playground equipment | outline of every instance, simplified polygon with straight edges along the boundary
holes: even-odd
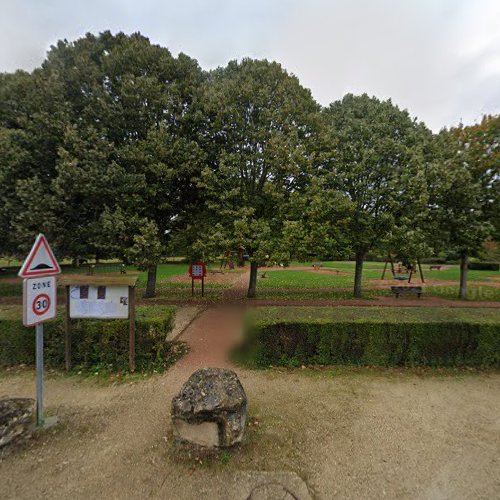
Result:
[[[417,272],[417,265],[422,283],[425,283],[423,272],[419,259],[416,259],[416,262],[412,263],[408,262],[407,261],[406,266],[402,265],[405,269],[405,273],[408,276],[403,276],[399,273],[402,273],[401,264],[398,264],[398,275],[396,273],[393,260],[391,254],[389,254],[385,261],[384,269],[381,277],[382,281],[384,279],[388,264],[390,263],[391,267],[391,271],[393,279],[400,281],[406,281],[411,284],[412,275]]]
[[[235,251],[229,250],[225,251],[221,260],[220,269],[224,269],[228,268],[231,270],[235,268],[235,259],[237,262],[238,267],[245,267],[245,260],[247,256],[245,254],[245,248],[241,246]]]

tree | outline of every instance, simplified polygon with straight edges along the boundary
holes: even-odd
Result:
[[[154,296],[157,264],[163,255],[172,220],[189,207],[193,198],[191,178],[200,170],[201,158],[197,145],[192,139],[190,106],[204,76],[196,62],[182,53],[175,59],[167,49],[152,44],[140,34],[128,35],[105,32],[97,36],[89,35],[73,43],[61,42],[50,52],[44,69],[62,80],[65,95],[72,107],[73,124],[59,153],[59,176],[54,188],[61,214],[71,217],[67,227],[77,232],[72,240],[76,245],[84,240],[97,253],[119,256],[142,267],[147,266],[148,278],[147,296]],[[90,205],[78,214],[71,208],[79,198]],[[145,250],[144,259],[137,250],[131,252],[130,247]],[[144,240],[146,235],[152,239],[147,246]],[[127,233],[118,235],[118,228]]]
[[[119,257],[144,265],[147,260],[149,273],[147,295],[154,295],[157,260],[165,253],[158,250],[158,245],[164,248],[174,220],[186,222],[182,215],[197,199],[192,179],[200,171],[203,157],[194,139],[195,119],[190,111],[192,102],[204,77],[196,61],[182,54],[175,59],[167,49],[152,44],[143,35],[104,32],[97,36],[89,34],[74,42],[61,41],[51,48],[43,65],[31,74],[19,73],[0,77],[0,150],[7,148],[10,160],[0,167],[0,178],[10,177],[7,200],[0,204],[0,214],[5,215],[8,223],[1,222],[0,229],[11,237],[8,244],[11,248],[22,235],[41,229],[48,233],[58,254],[75,258],[90,253],[97,257]],[[46,216],[44,225],[26,215],[33,214],[42,200]],[[124,218],[131,223],[108,225],[114,214],[116,220]],[[146,259],[129,249],[134,246],[145,250]],[[150,248],[140,243],[146,234],[152,237]],[[117,227],[130,233],[117,235]]]
[[[322,167],[318,174],[325,178],[325,188],[344,193],[352,205],[348,231],[351,247],[356,259],[354,290],[354,296],[361,297],[361,279],[363,262],[368,251],[381,245],[391,237],[392,230],[405,219],[412,221],[413,215],[425,210],[427,196],[425,187],[423,147],[423,138],[429,133],[423,124],[419,124],[405,111],[401,111],[389,101],[382,101],[366,95],[354,96],[349,94],[324,110],[323,115],[327,125],[326,145]]]
[[[286,73],[278,63],[246,59],[241,62],[231,61],[226,68],[215,70],[206,83],[200,104],[200,109],[205,121],[198,138],[207,156],[207,163],[197,183],[204,199],[204,226],[199,226],[199,239],[194,248],[200,252],[233,250],[242,246],[250,257],[251,267],[248,297],[255,297],[258,262],[271,259],[284,227],[278,209],[291,193],[301,189],[304,179],[306,167],[310,161],[309,148],[315,132],[315,122],[319,108],[307,90],[300,86],[297,78]],[[220,241],[217,250],[210,242]]]
[[[460,277],[459,298],[466,299],[467,293],[467,274],[469,257],[477,255],[481,251],[483,243],[488,236],[494,234],[495,224],[498,229],[499,208],[500,144],[500,117],[484,117],[481,124],[468,127],[459,127],[441,131],[437,139],[442,149],[441,174],[438,184],[435,217],[438,222],[443,237],[449,246],[459,253],[461,261],[460,268]]]
[[[2,188],[2,195],[0,199],[0,253],[20,257],[28,251],[37,232],[44,231],[51,241],[55,227],[52,212],[52,203],[48,192],[55,173],[55,161],[63,132],[67,122],[67,108],[59,83],[48,79],[42,69],[37,69],[31,73],[20,71],[10,74],[0,74],[0,155],[2,159],[0,163],[0,177]]]

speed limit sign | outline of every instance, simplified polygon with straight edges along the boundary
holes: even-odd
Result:
[[[48,277],[34,278],[24,280],[23,307],[23,324],[26,326],[32,326],[50,319],[54,318],[56,314],[56,280],[54,276],[46,276]]]

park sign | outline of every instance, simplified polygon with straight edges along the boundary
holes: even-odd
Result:
[[[34,244],[28,256],[24,262],[18,274],[19,277],[24,278],[42,277],[60,274],[61,270],[59,265],[44,235],[40,233],[36,239]]]
[[[204,281],[207,273],[206,270],[206,266],[204,262],[200,261],[191,264],[189,270],[189,275],[192,280],[192,296],[194,296],[194,284],[195,280],[201,280],[202,288],[201,286],[202,296],[204,296]]]
[[[191,276],[193,280],[202,280],[205,276],[206,278],[206,267],[204,263],[200,261],[196,262],[198,263],[192,264],[190,266],[189,272],[190,278]]]

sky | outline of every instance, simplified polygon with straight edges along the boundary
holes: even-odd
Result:
[[[89,32],[96,33],[106,30],[129,33],[139,31],[153,42],[168,48],[174,55],[183,52],[196,59],[204,70],[226,65],[228,61],[245,57],[262,58],[278,61],[289,72],[294,74],[324,107],[348,93],[374,95],[382,99],[389,99],[437,132],[441,127],[476,123],[483,114],[500,114],[500,0],[176,0],[0,0],[0,72],[11,72],[17,69],[32,70],[43,62],[47,50],[60,39],[74,40]]]

